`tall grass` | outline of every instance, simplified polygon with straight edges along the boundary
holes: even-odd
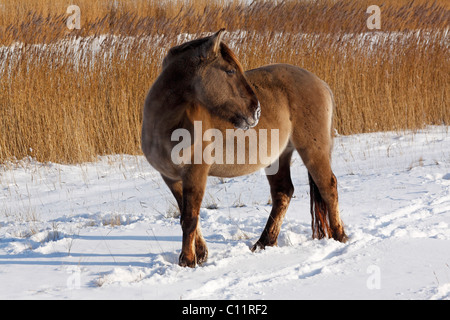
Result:
[[[0,162],[30,156],[40,161],[71,163],[93,160],[97,155],[120,153],[139,154],[142,106],[146,93],[159,72],[163,56],[171,46],[223,27],[230,31],[224,39],[235,50],[245,69],[277,62],[291,63],[310,70],[329,83],[335,95],[336,104],[335,128],[341,134],[388,130],[417,129],[429,124],[449,124],[450,61],[448,26],[450,19],[450,6],[447,1],[333,1],[329,0],[307,1],[254,1],[251,5],[238,1],[156,1],[150,0],[96,1],[76,0],[81,10],[81,30],[68,30],[66,9],[74,1],[56,0],[0,0]],[[381,31],[371,31],[366,28],[367,6],[377,3],[381,9]]]

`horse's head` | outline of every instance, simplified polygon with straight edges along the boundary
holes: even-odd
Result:
[[[210,113],[230,122],[237,128],[246,129],[256,126],[260,116],[260,104],[253,90],[246,79],[241,65],[234,54],[226,45],[221,42],[225,29],[221,29],[212,36],[192,41],[171,49],[163,64],[165,66],[177,56],[181,58],[178,63],[179,71],[179,76],[185,77],[189,85],[191,97],[207,109]]]

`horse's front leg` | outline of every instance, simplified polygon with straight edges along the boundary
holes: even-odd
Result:
[[[185,267],[194,267],[198,264],[202,264],[206,261],[208,253],[206,243],[201,233],[199,223],[199,214],[202,201],[207,181],[208,171],[209,168],[203,165],[192,165],[187,168],[183,177],[183,191],[181,215],[181,219],[180,219],[183,235],[182,249],[179,260],[179,265]]]

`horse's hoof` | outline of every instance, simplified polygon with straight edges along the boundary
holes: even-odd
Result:
[[[207,261],[208,255],[208,251],[205,247],[205,250],[200,253],[198,253],[196,254],[197,258],[197,261],[198,265],[202,265]]]
[[[208,251],[206,243],[203,238],[196,240],[195,249],[195,253],[198,266],[199,265],[201,265],[207,261],[208,255]]]
[[[333,239],[340,242],[345,243],[347,242],[349,238],[348,237],[345,233],[344,231],[336,233],[333,235]]]
[[[196,258],[194,255],[194,259],[187,259],[185,255],[182,253],[181,252],[179,259],[179,266],[183,267],[187,267],[194,268],[196,267]]]
[[[346,243],[348,240],[349,239],[347,235],[345,233],[339,238],[341,239],[337,240],[343,243]]]
[[[265,249],[265,245],[263,243],[258,240],[250,249],[253,253],[254,252],[258,250],[263,250]]]

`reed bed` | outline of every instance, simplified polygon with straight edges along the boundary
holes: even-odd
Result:
[[[376,131],[418,129],[428,125],[449,125],[450,60],[448,26],[450,19],[450,5],[445,1],[333,1],[329,0],[307,1],[255,1],[250,4],[242,1],[168,1],[164,2],[145,0],[101,1],[76,0],[81,10],[81,29],[69,30],[66,26],[67,17],[66,8],[74,2],[64,0],[0,1],[0,162],[29,157],[45,162],[76,163],[93,160],[99,155],[122,153],[140,154],[140,132],[143,103],[147,92],[160,70],[163,57],[171,46],[204,35],[224,27],[229,31],[224,40],[235,50],[245,69],[278,62],[291,63],[312,71],[327,82],[334,92],[336,101],[335,128],[340,135]],[[368,30],[366,8],[375,3],[381,8],[381,30]]]

